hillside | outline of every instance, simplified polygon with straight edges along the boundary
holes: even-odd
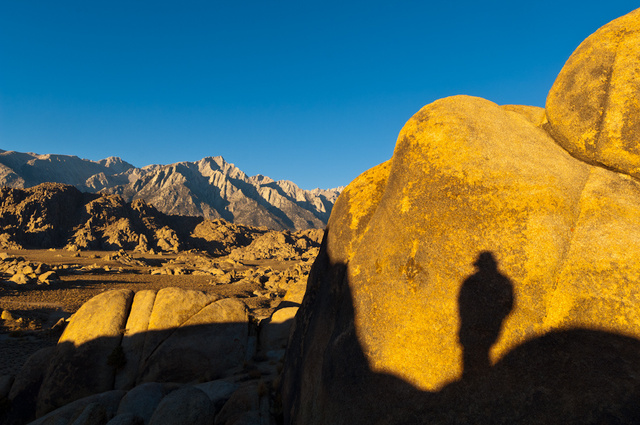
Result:
[[[99,194],[82,193],[73,186],[55,183],[45,183],[28,189],[0,188],[0,249],[41,248],[66,248],[70,250],[116,250],[123,249],[149,253],[162,252],[176,252],[193,249],[201,250],[215,256],[228,255],[232,250],[249,246],[252,242],[264,239],[274,255],[295,256],[302,253],[308,244],[319,244],[322,230],[306,230],[293,233],[285,230],[280,232],[230,223],[222,219],[207,220],[202,218],[164,214],[141,199],[128,203],[119,196],[105,193]],[[239,259],[265,256],[268,249],[259,245],[246,252],[234,253]]]

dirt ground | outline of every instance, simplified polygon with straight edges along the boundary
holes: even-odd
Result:
[[[286,261],[264,260],[240,263],[225,260],[225,258],[212,258],[197,252],[155,255],[127,252],[127,259],[113,259],[113,252],[97,251],[72,252],[63,250],[16,250],[6,252],[9,258],[21,258],[34,264],[43,263],[58,271],[60,281],[47,285],[7,285],[8,275],[0,276],[0,360],[0,375],[8,374],[15,375],[29,356],[37,350],[57,343],[63,328],[61,319],[67,319],[80,308],[83,303],[101,292],[113,289],[130,289],[134,291],[172,287],[194,289],[227,297],[242,298],[257,319],[268,317],[281,301],[282,293],[266,292],[258,279],[236,279],[231,283],[221,283],[219,276],[209,274],[205,269],[213,265],[226,272],[242,277],[270,270],[281,271],[303,263],[299,261]],[[150,274],[164,268],[169,268],[181,274]]]

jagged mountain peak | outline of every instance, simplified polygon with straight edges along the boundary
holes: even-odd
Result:
[[[218,156],[214,157],[206,157],[195,163],[204,175],[210,175],[217,171],[232,178],[246,179],[247,175],[232,163],[226,162],[222,156]]]
[[[274,180],[267,176],[265,176],[261,174],[256,174],[258,175],[251,176],[249,179],[257,184],[267,184],[275,182]]]
[[[125,172],[129,169],[134,168],[134,166],[130,164],[118,157],[111,156],[106,158],[99,161],[98,160],[98,164],[103,165],[103,166],[112,170],[117,173]]]
[[[23,153],[0,150],[0,184],[18,188],[28,188],[44,182],[52,182],[70,184],[85,192],[105,192],[120,195],[128,202],[141,198],[165,214],[200,216],[210,219],[222,218],[235,223],[256,226],[262,226],[278,230],[297,230],[325,227],[333,205],[340,191],[334,189],[309,191],[301,189],[293,182],[286,180],[275,181],[269,177],[259,174],[250,177],[232,163],[228,162],[221,156],[206,157],[194,162],[185,161],[165,165],[155,164],[137,168],[118,157],[109,157],[96,162],[69,155]]]

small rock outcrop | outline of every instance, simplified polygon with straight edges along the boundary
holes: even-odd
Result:
[[[248,246],[234,249],[230,254],[229,258],[236,261],[250,261],[270,259],[281,260],[288,260],[300,258],[313,258],[317,255],[323,230],[315,230],[309,230],[293,233],[286,231],[279,232],[271,231],[257,237]]]
[[[62,270],[52,270],[52,267],[44,263],[37,263],[28,261],[21,257],[8,256],[5,252],[0,255],[0,276],[5,280],[0,280],[0,286],[3,286],[15,289],[22,287],[30,287],[55,285],[60,282],[58,271],[62,272]]]

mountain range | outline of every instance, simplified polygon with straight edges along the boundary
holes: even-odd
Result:
[[[0,185],[16,188],[29,188],[45,182],[62,183],[72,185],[82,191],[91,193],[104,192],[120,195],[127,203],[140,198],[166,214],[204,217],[211,220],[221,218],[234,223],[252,226],[261,226],[276,230],[300,230],[325,227],[333,205],[343,188],[303,190],[291,181],[284,180],[276,181],[264,175],[249,176],[232,164],[225,161],[221,156],[204,158],[196,162],[182,162],[166,165],[149,165],[139,169],[117,157],[111,157],[98,161],[94,161],[68,155],[24,153],[0,150]]]

